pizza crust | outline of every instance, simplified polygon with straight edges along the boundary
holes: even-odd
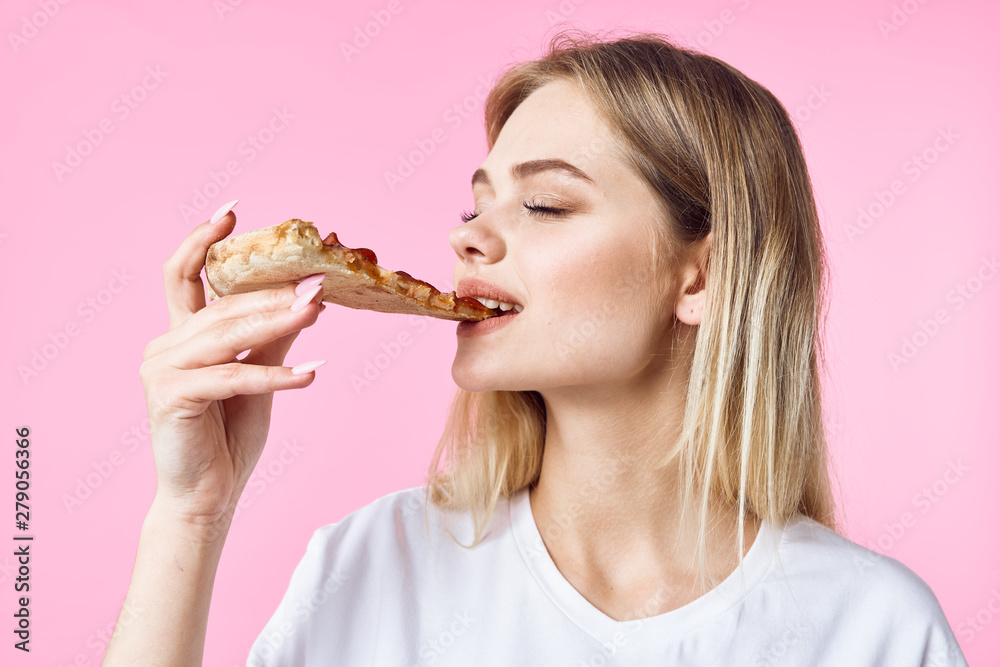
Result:
[[[279,288],[317,273],[325,273],[323,301],[358,309],[429,316],[456,321],[485,319],[500,314],[470,297],[456,297],[455,292],[443,293],[428,283],[412,278],[408,273],[389,271],[377,265],[375,255],[370,250],[346,248],[338,243],[335,234],[330,234],[324,242],[312,222],[292,219],[278,225],[251,231],[219,241],[208,248],[205,266],[209,297],[213,298],[271,288]]]

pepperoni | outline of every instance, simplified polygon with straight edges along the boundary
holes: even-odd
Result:
[[[373,264],[377,264],[377,258],[375,254],[372,250],[365,248],[358,248],[351,250],[356,254],[360,255]]]

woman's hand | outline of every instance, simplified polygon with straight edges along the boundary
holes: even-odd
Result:
[[[224,208],[221,219],[198,226],[163,266],[170,330],[147,344],[140,373],[146,397],[157,480],[155,504],[184,520],[206,527],[217,525],[227,530],[238,500],[263,449],[269,428],[273,391],[307,387],[315,377],[311,370],[324,362],[314,362],[291,369],[281,364],[300,330],[314,323],[322,309],[322,276],[313,276],[296,285],[222,297],[206,306],[204,286],[200,276],[209,246],[232,232],[236,216]],[[242,361],[235,358],[246,349],[251,351]]]

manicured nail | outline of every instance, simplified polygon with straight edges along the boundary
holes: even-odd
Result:
[[[323,283],[326,277],[326,274],[315,274],[308,277],[300,282],[295,289],[296,296],[300,296],[306,292],[309,288]]]
[[[324,359],[319,361],[312,361],[303,363],[296,366],[291,369],[291,373],[294,375],[298,375],[308,373],[313,371],[327,362]]]
[[[298,312],[305,308],[316,294],[323,289],[322,285],[316,285],[298,297],[295,302],[291,305],[290,310],[293,312]]]
[[[231,211],[233,207],[237,204],[239,200],[233,200],[219,208],[213,215],[210,222],[211,224],[215,224],[224,217],[227,213]]]

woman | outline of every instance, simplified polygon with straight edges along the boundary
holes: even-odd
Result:
[[[613,41],[562,32],[542,58],[504,72],[485,102],[489,154],[472,178],[475,207],[451,233],[457,291],[516,313],[502,320],[459,327],[453,377],[460,388],[424,487],[392,493],[315,532],[281,605],[252,648],[248,665],[470,665],[726,664],[961,665],[966,664],[932,590],[911,571],[836,534],[820,399],[821,329],[826,273],[821,231],[800,144],[784,108],[767,90],[724,63],[645,33]],[[199,664],[212,584],[232,513],[264,444],[273,391],[309,386],[318,362],[290,369],[281,365],[297,333],[320,316],[315,282],[219,299],[206,307],[200,273],[208,245],[232,231],[235,219],[225,206],[212,222],[198,227],[164,266],[171,330],[149,344],[141,372],[148,400],[158,478],[157,493],[144,525],[126,605],[156,610],[118,630],[105,664]]]

